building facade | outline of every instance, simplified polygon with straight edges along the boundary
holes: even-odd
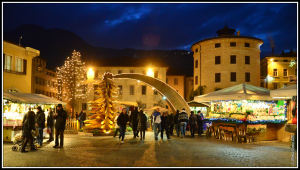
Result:
[[[185,76],[183,75],[167,75],[166,82],[169,85],[173,88],[184,98],[185,98]]]
[[[118,90],[118,100],[128,102],[136,102],[140,107],[144,109],[159,105],[165,107],[167,104],[162,95],[154,88],[143,82],[131,79],[114,79]],[[134,73],[143,74],[147,75],[148,68],[144,67],[116,67],[111,66],[107,67],[98,67],[94,68],[95,75],[94,80],[102,80],[103,73],[109,72],[113,74],[113,75],[125,73]],[[92,85],[87,85],[93,90],[88,90],[89,95],[87,93],[88,98],[86,103],[78,104],[78,107],[75,108],[75,111],[88,110],[87,105],[88,101],[98,100],[99,96],[95,90],[99,87],[98,84],[93,83]],[[166,77],[167,67],[153,67],[153,77],[158,79],[166,83]]]
[[[185,77],[185,99],[186,101],[190,101],[191,100],[190,97],[194,90],[193,84],[194,86],[194,80],[193,76],[187,76],[189,77]]]
[[[49,97],[58,98],[58,88],[57,81],[56,72],[52,70],[46,68],[46,60],[39,56],[38,57],[34,57],[32,61],[32,93],[42,94],[47,96]]]
[[[31,93],[32,89],[32,59],[35,57],[40,55],[40,51],[29,47],[22,47],[6,41],[3,41],[3,90],[6,91],[12,91],[24,93]]]
[[[239,32],[236,33],[234,29],[232,29],[225,27],[217,32],[218,36],[202,40],[192,45],[191,50],[193,51],[194,63],[194,91],[200,86],[205,86],[204,93],[207,93],[221,89],[245,82],[256,86],[260,86],[260,47],[263,43],[263,41],[257,38],[245,36],[240,36]]]
[[[272,90],[275,89],[285,87],[289,85],[297,83],[297,64],[296,66],[297,61],[297,57],[295,56],[268,56],[270,57],[266,57],[261,60],[261,87],[267,88]]]

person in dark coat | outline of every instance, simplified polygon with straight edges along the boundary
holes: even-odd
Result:
[[[39,107],[38,105],[37,109],[36,120],[36,124],[38,131],[37,141],[40,147],[42,146],[43,142],[43,130],[45,127],[45,114],[40,105]]]
[[[46,142],[50,142],[54,140],[53,134],[54,130],[54,120],[53,115],[53,111],[50,107],[49,115],[48,113],[47,120],[47,126],[49,133],[49,140]]]
[[[63,104],[58,104],[57,109],[57,111],[55,115],[54,114],[54,119],[56,119],[55,128],[56,131],[55,136],[55,146],[52,147],[57,148],[59,148],[57,147],[63,148],[64,132],[66,124],[67,114],[65,110],[63,110],[62,105]],[[60,144],[59,146],[59,142],[58,138],[60,135]]]
[[[140,110],[138,117],[138,125],[137,129],[140,133],[140,140],[145,140],[145,132],[147,128],[147,118],[143,111],[144,110]]]
[[[203,132],[203,115],[200,110],[199,112],[198,110],[197,115],[197,123],[198,127],[197,128],[198,132],[198,136],[200,136]]]
[[[167,138],[168,139],[170,139],[169,132],[169,126],[168,113],[166,112],[165,111],[161,117],[161,140],[163,140],[163,133],[165,130]]]
[[[173,136],[173,132],[175,121],[174,123],[175,114],[172,113],[168,115],[169,125],[169,133],[172,137]]]
[[[191,112],[189,119],[189,124],[190,128],[191,136],[194,137],[194,135],[196,128],[197,116],[193,114],[195,113],[192,111]]]
[[[134,138],[138,137],[138,132],[137,128],[138,124],[138,120],[137,120],[139,112],[138,113],[138,109],[136,106],[133,111],[131,113],[130,118],[130,122],[132,125],[133,132],[134,136]]]
[[[179,137],[180,131],[179,115],[180,114],[179,110],[177,110],[175,115],[174,118],[174,122],[176,131],[177,137]]]
[[[21,147],[21,151],[22,153],[27,152],[29,152],[25,150],[25,146],[26,148],[28,141],[32,150],[36,150],[35,145],[34,147],[33,141],[32,130],[35,130],[35,114],[31,109],[29,106],[29,111],[24,115],[22,123],[23,127],[22,132],[23,142]]]
[[[121,143],[124,143],[125,134],[126,130],[126,125],[129,120],[129,116],[127,114],[126,108],[123,108],[121,113],[120,114],[117,119],[117,123],[119,126],[120,129],[119,142],[121,138]]]

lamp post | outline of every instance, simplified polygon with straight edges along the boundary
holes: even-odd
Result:
[[[147,71],[146,75],[152,77],[154,77],[154,72],[152,68],[150,66],[147,70]]]

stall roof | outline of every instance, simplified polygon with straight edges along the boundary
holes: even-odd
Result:
[[[200,102],[206,102],[218,100],[275,100],[270,96],[270,92],[268,89],[251,85],[249,84],[243,83],[238,85],[237,85],[223,89],[213,92],[195,97],[193,101]]]
[[[291,98],[294,96],[297,96],[297,84],[293,84],[295,85],[290,85],[290,86],[274,90],[271,90],[270,92],[270,96],[274,98],[286,97]]]
[[[37,104],[61,104],[65,105],[66,103],[53,98],[51,98],[47,96],[40,94],[27,93],[11,92],[4,92],[3,95],[3,99],[5,99],[20,103]]]
[[[199,103],[201,102],[197,102],[193,100],[189,102],[188,101],[188,105],[191,107],[209,107],[210,106],[209,103],[203,102]]]

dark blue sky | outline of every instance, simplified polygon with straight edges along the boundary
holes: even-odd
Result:
[[[92,45],[97,46],[116,48],[160,49],[184,49],[189,50],[193,43],[202,39],[216,36],[216,31],[224,27],[225,24],[240,31],[241,35],[252,36],[262,39],[265,43],[261,47],[262,55],[269,54],[271,50],[270,43],[271,38],[275,44],[275,52],[279,53],[283,50],[292,48],[296,51],[297,43],[297,3],[121,3],[88,3],[84,4],[80,3],[39,3],[31,4],[3,3],[3,23],[4,31],[8,31],[22,24],[34,24],[42,26],[46,28],[61,28],[71,31],[75,33]]]

